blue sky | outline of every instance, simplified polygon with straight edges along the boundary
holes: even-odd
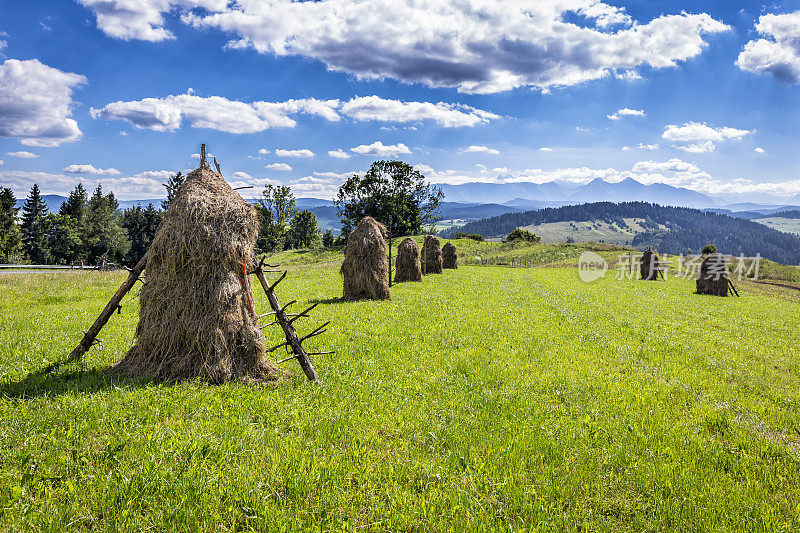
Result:
[[[21,2],[0,0],[0,183],[23,197],[34,181],[46,192],[64,194],[81,180],[88,188],[100,183],[127,199],[160,197],[167,174],[197,166],[192,156],[203,141],[220,161],[226,178],[238,185],[290,184],[297,196],[330,197],[347,174],[365,170],[376,158],[398,158],[416,165],[435,183],[569,180],[581,184],[596,178],[666,183],[738,200],[786,201],[800,192],[800,0],[773,3],[579,0],[524,1],[340,0],[289,2],[285,0],[98,0]]]

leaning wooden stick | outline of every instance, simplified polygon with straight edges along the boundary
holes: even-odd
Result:
[[[65,363],[70,363],[79,360],[83,354],[87,352],[94,342],[101,329],[105,326],[109,319],[119,307],[121,301],[134,285],[144,270],[147,262],[147,254],[130,270],[128,278],[123,282],[94,323],[85,333],[81,341],[71,353]]]
[[[298,336],[285,310],[292,302],[285,306],[281,306],[274,292],[274,287],[285,277],[286,273],[274,284],[271,287],[260,265],[254,272],[258,278],[267,296],[271,307],[275,314],[275,321],[282,326],[286,340],[287,341],[273,348],[274,349],[285,345],[290,347],[295,355],[290,358],[283,360],[286,361],[293,358],[297,358],[303,371],[310,381],[317,381],[318,377],[309,357],[302,345],[302,341]],[[307,308],[301,315],[311,310]]]

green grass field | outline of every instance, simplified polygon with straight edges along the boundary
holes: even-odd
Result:
[[[336,252],[283,253],[271,259],[295,263],[279,290],[282,301],[322,302],[300,331],[331,319],[330,330],[310,346],[337,350],[314,360],[322,382],[308,383],[294,361],[285,365],[290,375],[272,385],[180,383],[110,382],[101,372],[131,346],[138,305],[133,294],[102,333],[103,351],[92,350],[82,365],[63,368],[49,377],[35,372],[68,353],[123,279],[123,273],[49,273],[0,275],[0,529],[14,531],[110,530],[433,531],[797,531],[800,527],[800,365],[797,355],[800,303],[780,294],[741,288],[741,299],[694,296],[692,281],[669,277],[666,282],[617,281],[613,275],[593,284],[583,284],[565,257],[549,265],[547,255],[578,252],[539,245],[503,249],[501,245],[462,242],[462,257],[497,257],[495,264],[474,264],[393,288],[390,302],[341,303]],[[496,264],[516,256],[549,268],[508,268]],[[268,307],[259,296],[256,309]]]
[[[766,217],[768,218],[756,219],[754,221],[762,224],[782,232],[800,235],[800,220],[780,217]]]

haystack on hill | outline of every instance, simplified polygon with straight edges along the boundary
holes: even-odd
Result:
[[[444,245],[442,249],[443,259],[443,268],[448,269],[457,269],[458,267],[457,251],[455,246],[449,242]]]
[[[420,282],[422,279],[422,274],[420,262],[420,251],[416,242],[410,237],[405,237],[398,247],[398,252],[395,267],[395,275],[394,282],[400,282],[413,281]]]
[[[658,280],[658,272],[659,258],[653,249],[648,248],[643,254],[640,260],[640,275],[642,280]]]
[[[343,300],[350,301],[367,299],[378,300],[383,300],[391,298],[388,283],[388,267],[386,235],[386,228],[371,217],[367,216],[362,219],[348,237],[344,253],[345,258],[340,271],[343,277],[344,284],[343,291]]]
[[[136,332],[136,342],[124,359],[113,368],[113,372],[126,376],[148,376],[162,381],[199,377],[218,384],[232,379],[261,380],[274,378],[279,372],[266,358],[262,337],[252,305],[252,295],[246,271],[255,261],[254,247],[259,225],[257,211],[227,184],[221,175],[202,165],[191,173],[175,195],[148,252],[145,270],[146,278],[140,293],[140,317]]]
[[[723,256],[718,253],[714,253],[707,256],[702,263],[698,277],[696,281],[696,292],[699,294],[713,295],[727,297],[729,292],[730,280],[727,265]]]
[[[443,256],[440,244],[440,240],[435,236],[427,235],[424,241],[422,253],[422,268],[423,274],[437,273],[440,274],[443,272]]]

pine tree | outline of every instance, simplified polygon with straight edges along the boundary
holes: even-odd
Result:
[[[161,206],[164,211],[167,211],[170,205],[173,200],[176,193],[185,181],[185,176],[179,171],[178,173],[170,177],[167,184],[167,199],[161,202]]]
[[[66,215],[73,219],[77,224],[82,225],[85,221],[87,211],[88,197],[87,192],[80,182],[69,194],[68,199],[64,202],[62,204],[59,211],[59,215]]]
[[[21,239],[19,227],[16,220],[17,214],[19,209],[16,206],[16,198],[13,192],[10,188],[0,189],[0,261],[8,263],[20,247]]]
[[[88,203],[86,235],[87,256],[90,263],[99,264],[104,256],[110,261],[121,261],[129,250],[130,244],[123,228],[120,223],[120,217],[117,211],[118,204],[112,193],[105,197],[99,184]]]
[[[163,216],[163,212],[156,209],[152,204],[148,204],[147,208],[142,209],[140,205],[136,205],[124,211],[122,217],[122,224],[126,231],[127,236],[130,243],[130,248],[125,257],[126,262],[130,265],[135,265],[147,251],[154,237],[159,224]]]
[[[48,258],[48,246],[45,219],[48,209],[41,195],[38,184],[34,184],[22,208],[23,213],[22,218],[21,230],[23,246],[25,252],[28,258],[34,263],[45,263]]]

